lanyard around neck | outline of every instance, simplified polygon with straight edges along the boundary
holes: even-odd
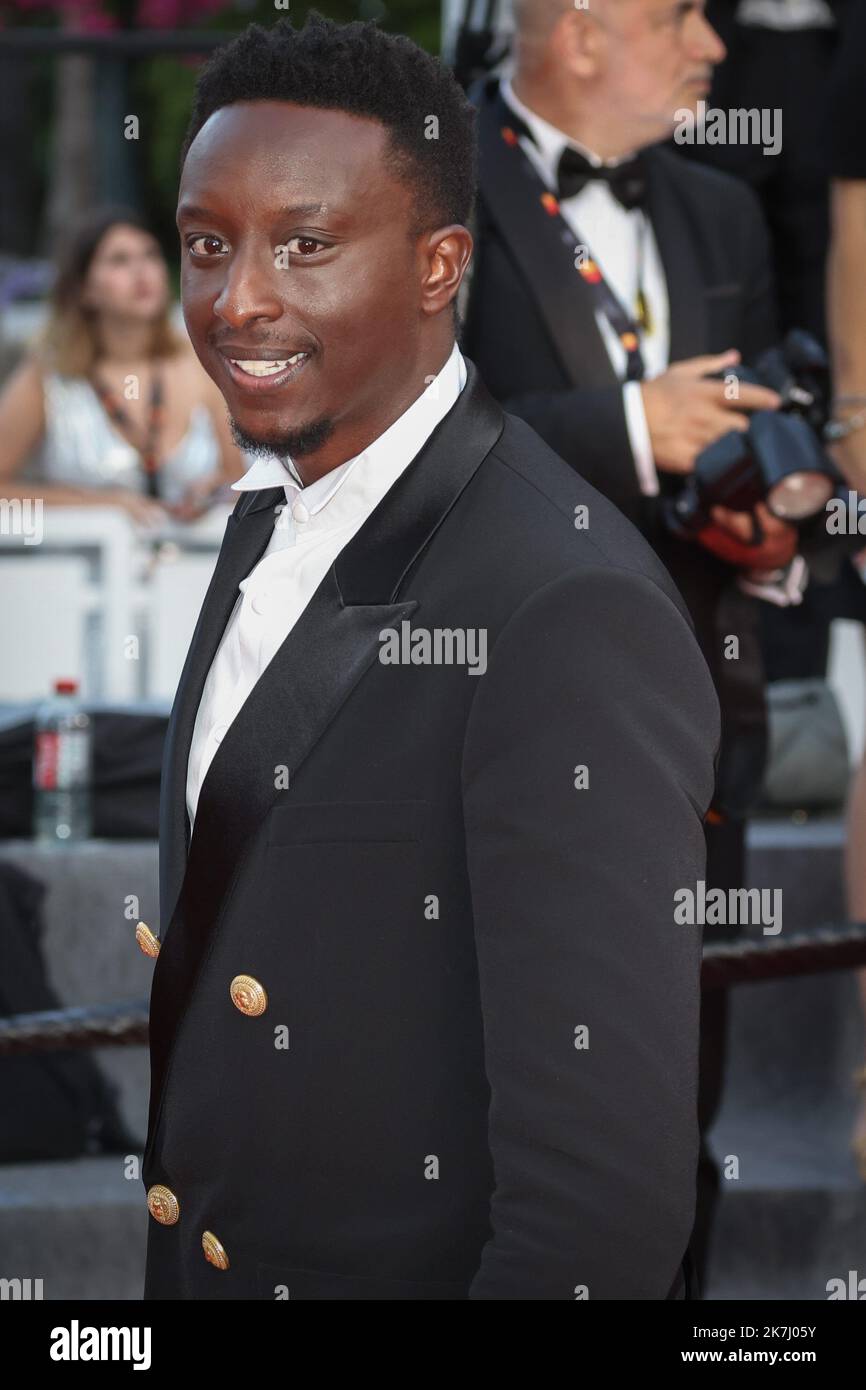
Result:
[[[514,124],[504,124],[500,130],[501,138],[523,163],[523,172],[535,187],[538,201],[545,214],[551,219],[560,237],[574,260],[575,268],[587,286],[596,304],[616,334],[626,354],[626,381],[644,378],[645,368],[640,348],[640,327],[649,328],[649,315],[642,287],[638,292],[638,316],[635,320],[627,312],[605,279],[583,238],[579,238],[579,245],[575,247],[575,233],[563,216],[558,198],[545,186],[538,171],[521,145]],[[640,238],[640,268],[642,273],[643,251],[643,227]]]
[[[152,372],[148,417],[141,444],[136,444],[131,437],[137,430],[128,413],[122,406],[118,397],[98,376],[94,368],[91,374],[91,382],[103,406],[113,423],[123,430],[132,446],[139,453],[144,471],[148,495],[159,497],[159,486],[158,473],[160,462],[157,456],[157,440],[164,421],[164,397],[162,377],[154,362]]]

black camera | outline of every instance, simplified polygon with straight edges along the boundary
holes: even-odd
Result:
[[[791,330],[781,348],[770,349],[757,360],[753,368],[732,368],[722,376],[774,389],[783,399],[778,411],[753,411],[747,432],[732,430],[702,451],[681,492],[663,503],[665,522],[673,533],[689,539],[708,522],[712,506],[722,506],[733,511],[750,512],[762,500],[776,517],[794,523],[807,520],[823,510],[841,479],[823,449],[823,436],[830,413],[830,364],[820,343],[803,330]]]

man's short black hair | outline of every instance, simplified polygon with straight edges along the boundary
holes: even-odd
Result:
[[[340,25],[311,9],[303,29],[295,29],[286,16],[267,29],[254,22],[210,58],[198,77],[190,120],[181,149],[181,169],[193,139],[214,111],[237,101],[281,100],[379,119],[390,133],[389,164],[395,176],[415,189],[410,237],[451,224],[468,224],[476,181],[475,110],[448,68],[405,36],[384,33],[374,21],[354,21]]]

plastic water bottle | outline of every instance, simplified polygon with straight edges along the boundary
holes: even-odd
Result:
[[[92,723],[78,699],[78,680],[58,679],[53,682],[53,694],[39,706],[36,713],[33,766],[34,806],[33,837],[42,844],[62,844],[89,838],[92,832]]]

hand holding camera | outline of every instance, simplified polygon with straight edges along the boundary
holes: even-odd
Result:
[[[780,568],[789,563],[797,549],[796,523],[808,521],[824,509],[840,479],[824,448],[830,401],[829,363],[821,346],[809,334],[795,329],[787,337],[783,346],[764,353],[753,369],[739,368],[729,361],[717,368],[726,381],[714,383],[744,407],[759,389],[776,396],[777,404],[770,408],[757,407],[750,416],[734,415],[734,425],[700,450],[679,494],[663,501],[663,514],[668,528],[681,539],[692,539],[733,564],[761,570]],[[756,519],[764,534],[753,533]]]
[[[640,384],[656,467],[659,471],[680,474],[692,473],[698,455],[709,445],[731,430],[748,431],[750,420],[746,410],[776,410],[783,403],[777,392],[767,387],[737,380],[736,396],[731,395],[730,382],[724,380],[740,362],[740,352],[733,350],[721,354],[695,357],[672,365],[662,374]]]

